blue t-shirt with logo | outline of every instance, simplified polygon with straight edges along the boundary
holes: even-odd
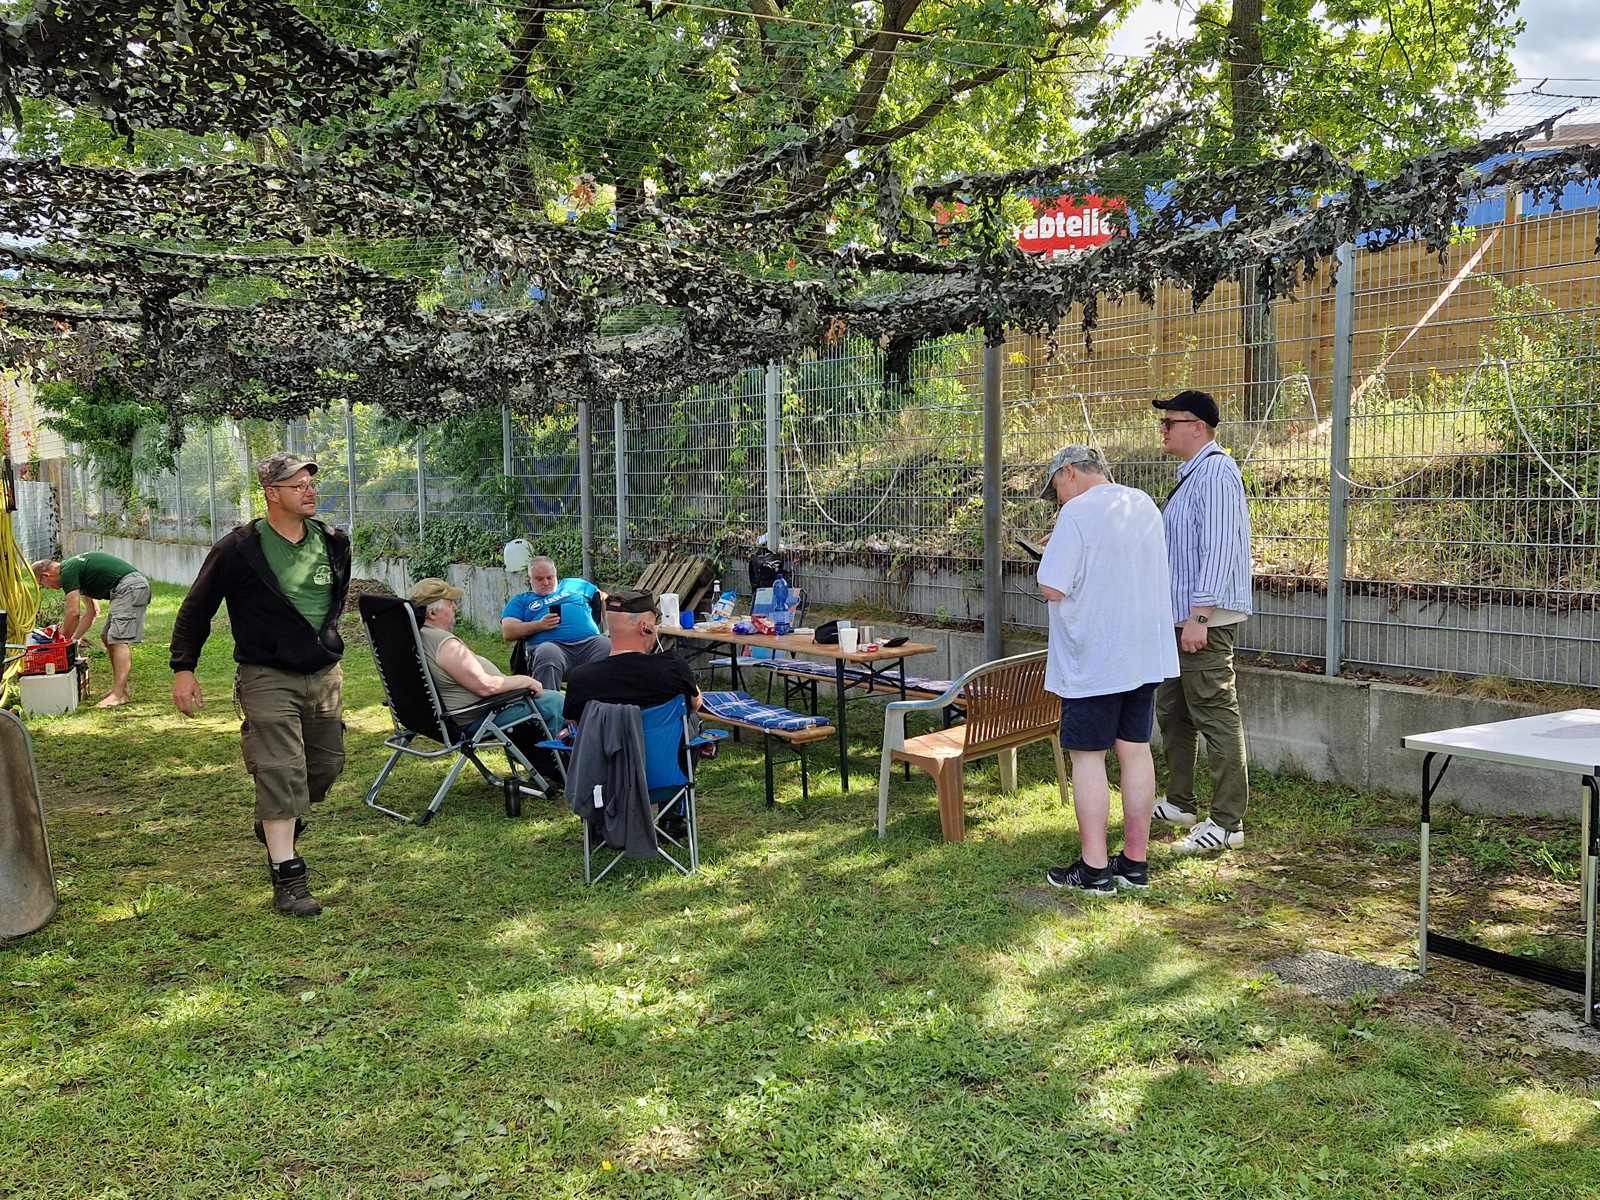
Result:
[[[560,624],[552,629],[532,635],[526,640],[531,644],[550,642],[574,642],[601,635],[595,622],[591,605],[599,590],[595,585],[580,578],[567,578],[559,581],[554,592],[546,596],[529,592],[514,596],[505,607],[502,617],[528,622],[543,620],[553,605],[560,605]]]

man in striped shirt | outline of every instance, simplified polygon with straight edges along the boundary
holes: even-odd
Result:
[[[1214,397],[1202,391],[1184,390],[1169,400],[1153,402],[1163,413],[1159,421],[1164,452],[1182,460],[1178,483],[1168,499],[1163,515],[1170,569],[1172,612],[1179,652],[1180,677],[1163,682],[1156,696],[1156,713],[1162,732],[1169,775],[1167,794],[1156,803],[1153,817],[1193,828],[1173,849],[1189,853],[1240,847],[1244,839],[1243,823],[1248,801],[1246,751],[1235,683],[1234,654],[1236,627],[1252,613],[1252,571],[1249,512],[1239,467],[1214,439],[1221,415]],[[1197,735],[1204,735],[1212,784],[1210,813],[1200,820],[1195,787]]]

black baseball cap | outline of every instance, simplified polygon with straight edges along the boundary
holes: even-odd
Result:
[[[1168,400],[1157,400],[1152,402],[1153,407],[1164,410],[1190,412],[1210,426],[1214,427],[1220,424],[1220,411],[1216,401],[1210,394],[1199,390],[1189,389],[1179,393]]]
[[[618,589],[608,593],[604,609],[609,612],[626,613],[652,613],[656,611],[656,598],[654,592],[638,589]]]

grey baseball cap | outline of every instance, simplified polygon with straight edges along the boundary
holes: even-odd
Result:
[[[1053,478],[1064,466],[1087,464],[1109,479],[1111,475],[1109,465],[1100,451],[1090,446],[1079,444],[1071,444],[1057,451],[1051,462],[1044,484],[1039,496],[1040,499],[1054,499]]]
[[[280,451],[267,456],[259,461],[256,468],[259,483],[263,488],[276,485],[289,478],[304,467],[314,476],[319,470],[318,464],[313,461],[303,459],[289,451]]]

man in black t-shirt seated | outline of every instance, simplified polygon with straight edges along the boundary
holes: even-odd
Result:
[[[690,713],[700,710],[701,695],[689,665],[676,654],[654,653],[658,634],[654,593],[620,588],[605,600],[605,616],[612,649],[609,657],[576,668],[566,677],[564,716],[574,722],[581,722],[583,710],[590,701],[638,705],[642,710],[654,707],[680,695],[686,696]]]

